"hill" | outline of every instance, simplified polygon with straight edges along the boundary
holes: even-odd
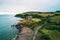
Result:
[[[39,26],[44,23],[45,20],[46,21],[47,20],[47,23],[42,28],[38,30],[39,31],[37,35],[40,35],[36,38],[36,40],[60,40],[60,11],[56,11],[56,12],[25,12],[21,14],[16,14],[15,17],[20,17],[23,18],[26,21],[25,24],[23,23],[24,21],[20,21],[20,24],[22,22],[22,24],[24,24],[25,26],[27,26],[32,29],[33,31],[36,30],[36,28],[38,28],[38,26]],[[29,24],[31,22],[31,24],[28,25],[28,23],[26,19],[26,17],[28,17],[28,16],[32,16],[32,20],[31,21],[29,21]],[[37,20],[37,22],[35,22]],[[40,20],[40,21],[39,20]],[[33,24],[32,24],[33,23]]]

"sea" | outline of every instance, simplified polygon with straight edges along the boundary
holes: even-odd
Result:
[[[0,40],[12,40],[18,33],[18,29],[15,27],[11,27],[11,25],[15,25],[16,24],[21,20],[23,19],[15,17],[13,16],[15,15],[0,15]]]

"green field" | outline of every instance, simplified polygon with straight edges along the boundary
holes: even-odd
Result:
[[[60,16],[55,16],[53,17],[52,17],[50,21],[53,22],[59,23],[60,21]]]
[[[44,34],[48,35],[51,40],[60,40],[60,32],[59,32],[56,30],[51,30],[43,29],[41,30]]]

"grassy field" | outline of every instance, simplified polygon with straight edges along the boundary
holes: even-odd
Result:
[[[41,30],[44,34],[48,35],[51,40],[60,40],[60,32],[59,32],[56,30],[51,30],[43,29]]]
[[[42,21],[42,20],[37,18],[33,18],[32,21],[37,22]]]
[[[37,14],[43,17],[52,16],[55,14]]]
[[[60,40],[60,25],[53,24],[56,23],[60,24],[58,23],[60,23],[60,16],[55,16],[50,18],[50,22],[54,22],[54,23],[48,23],[43,27],[41,31],[45,34],[49,36],[50,40]]]
[[[49,21],[59,23],[60,21],[60,16],[55,16],[50,18],[52,19]]]

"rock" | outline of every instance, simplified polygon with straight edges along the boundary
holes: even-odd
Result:
[[[17,37],[16,40],[32,40],[33,38],[33,32],[30,28],[26,27],[23,27],[21,30],[21,31]]]

